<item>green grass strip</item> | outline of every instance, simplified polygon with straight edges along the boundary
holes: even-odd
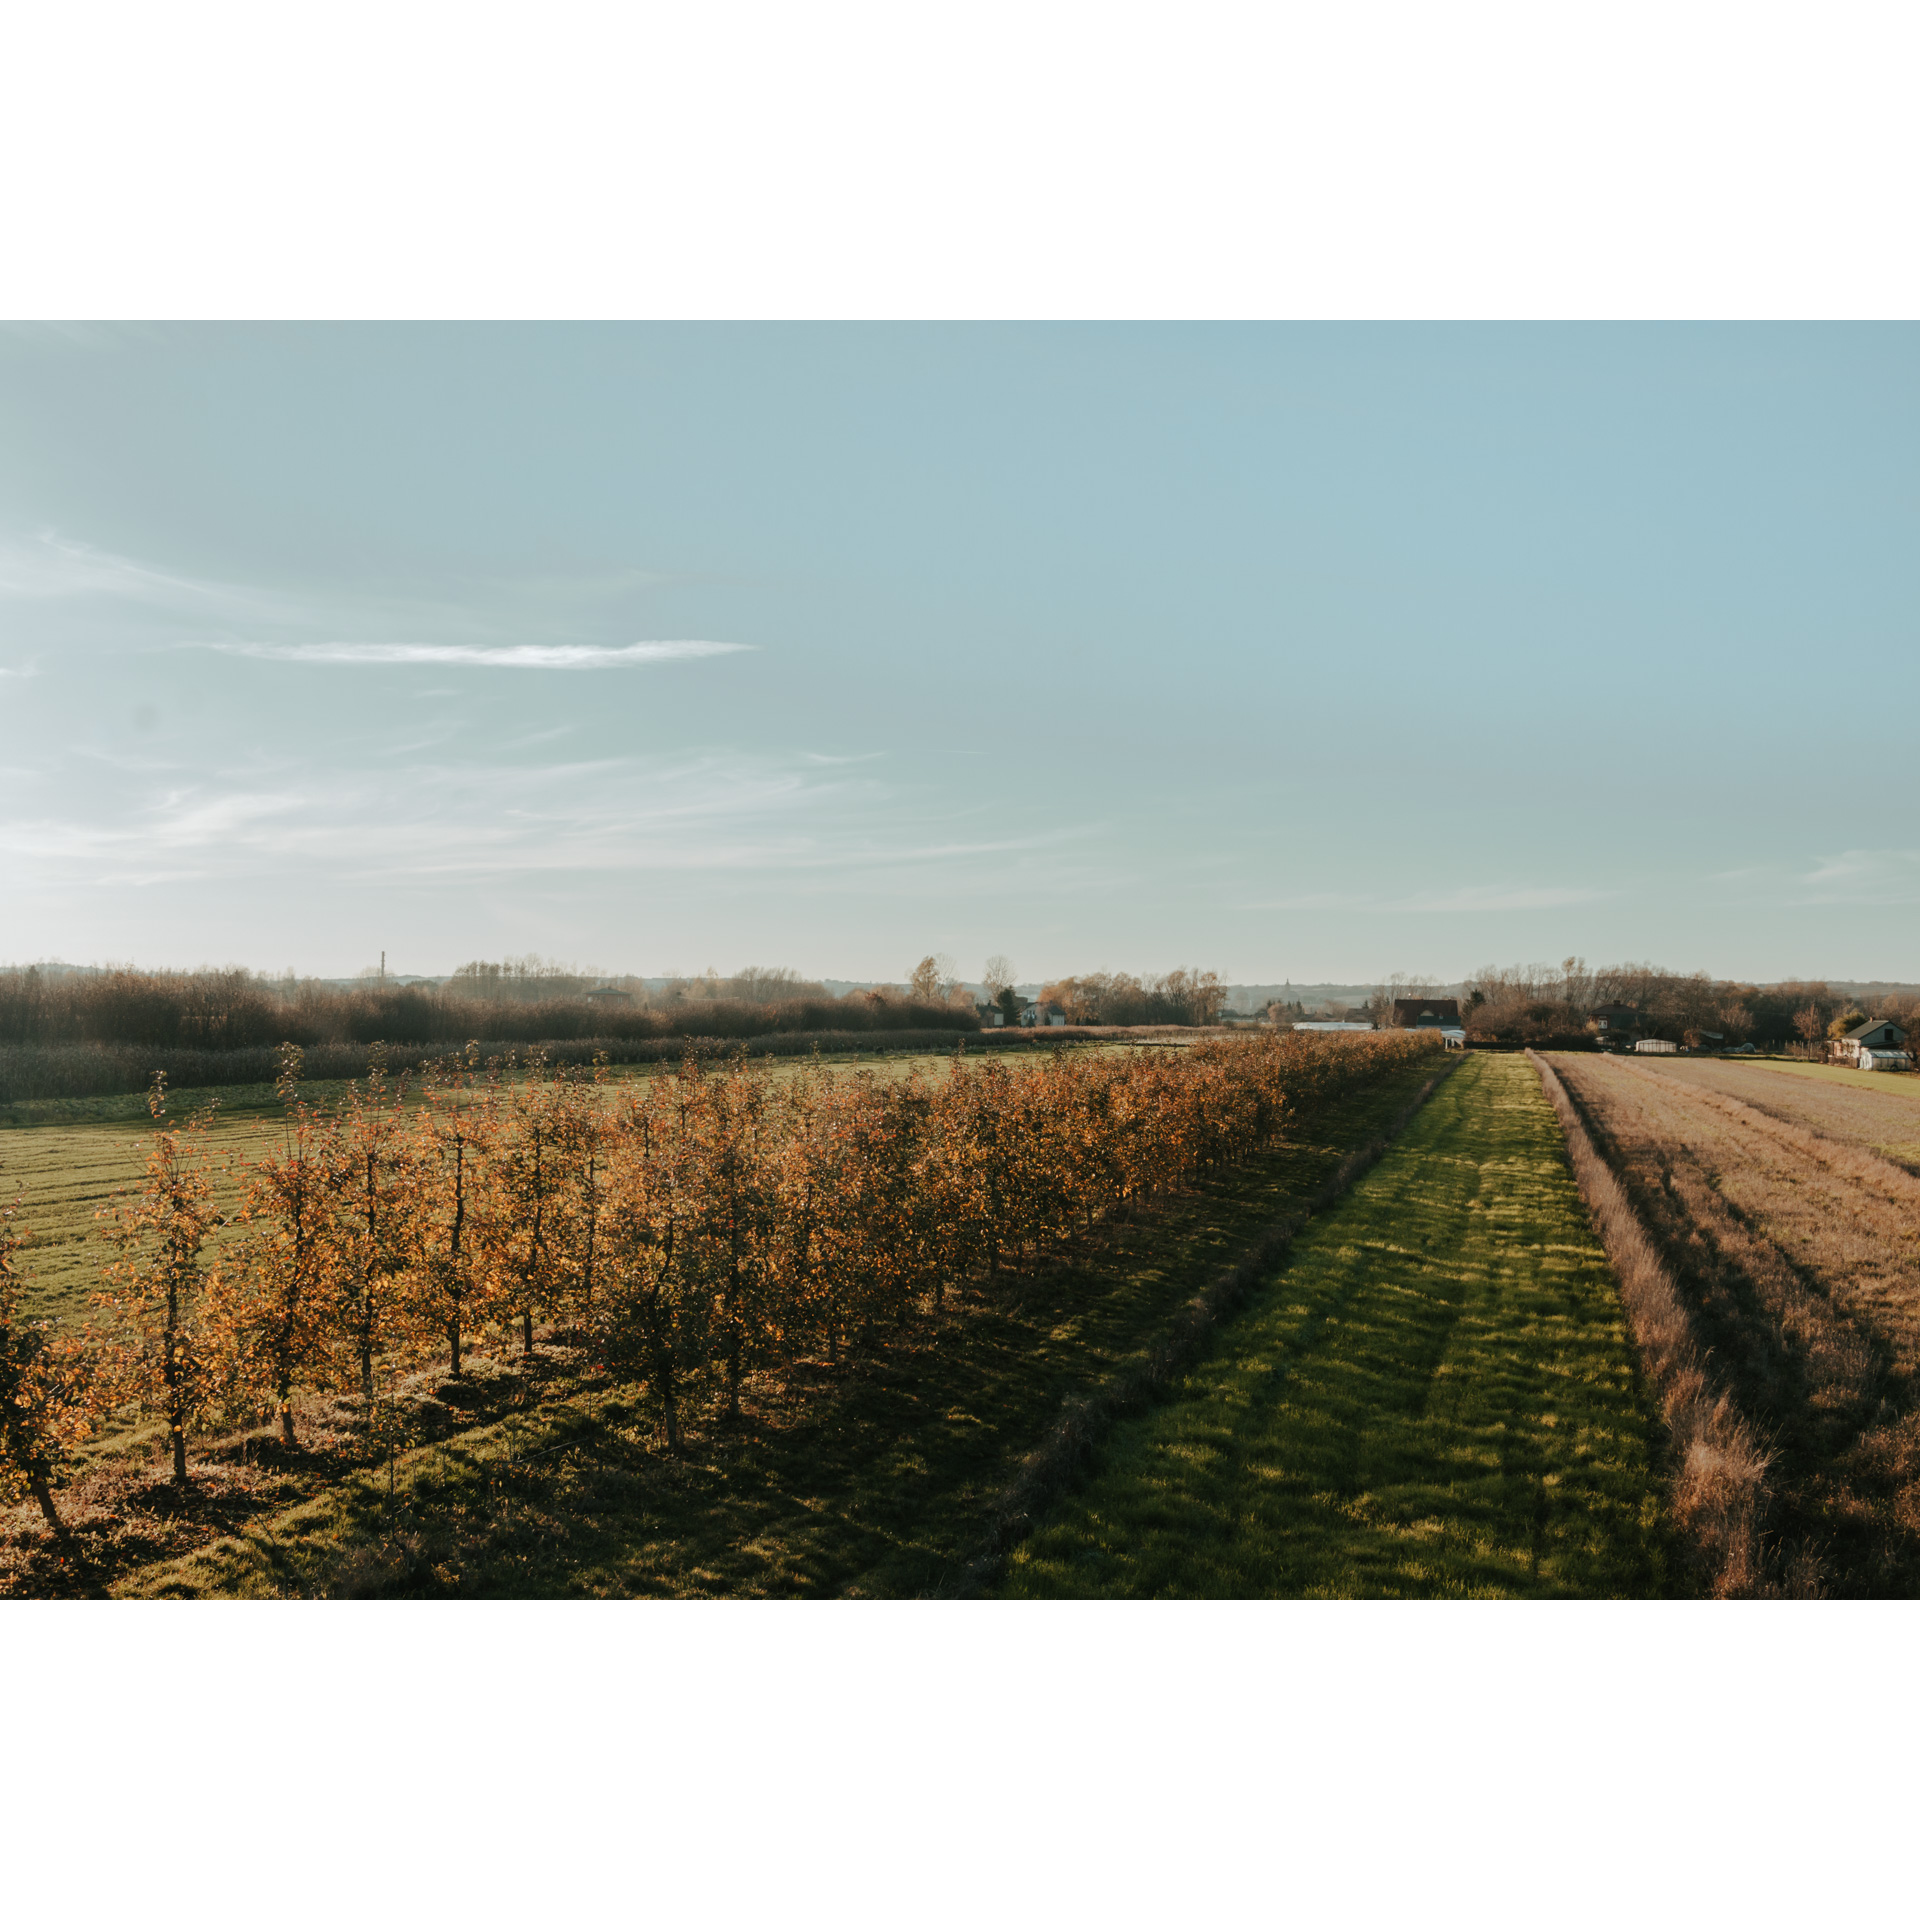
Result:
[[[1567,1167],[1560,1129],[1522,1055],[1475,1056],[1440,1087],[1384,1162],[1298,1240],[1288,1266],[1261,1287],[1171,1399],[1111,1434],[1095,1475],[1016,1551],[1001,1591],[1016,1597],[1629,1597],[1668,1591],[1669,1542],[1647,1413],[1612,1277]]]

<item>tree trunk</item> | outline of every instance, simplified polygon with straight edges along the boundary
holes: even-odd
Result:
[[[45,1468],[37,1460],[31,1443],[22,1429],[9,1423],[5,1430],[6,1450],[27,1480],[33,1497],[49,1527],[64,1544],[69,1542],[68,1531],[56,1508]]]
[[[681,1454],[682,1448],[677,1416],[677,1407],[672,1365],[670,1361],[663,1361],[658,1368],[657,1381],[662,1399],[669,1452],[678,1458]]]
[[[184,1431],[185,1414],[179,1358],[180,1284],[177,1267],[170,1266],[168,1277],[168,1311],[163,1363],[163,1374],[172,1447],[172,1479],[176,1488],[185,1489],[188,1485]]]
[[[464,1296],[465,1288],[460,1265],[465,1206],[464,1185],[464,1141],[455,1135],[455,1206],[449,1241],[449,1292],[455,1297],[449,1330],[451,1353],[450,1374],[457,1379],[461,1374],[461,1351],[459,1302]]]
[[[587,1186],[589,1201],[586,1222],[586,1237],[583,1267],[584,1314],[590,1320],[592,1309],[595,1263],[597,1220],[597,1188],[595,1184],[597,1170],[593,1158],[589,1157]]]
[[[279,1400],[279,1412],[281,1428],[281,1436],[283,1444],[290,1449],[297,1445],[288,1389],[283,1385]]]
[[[48,1480],[44,1474],[35,1472],[30,1475],[30,1485],[33,1496],[50,1529],[63,1544],[70,1544],[71,1537],[56,1508]]]
[[[534,1352],[533,1317],[529,1309],[523,1313],[523,1354],[528,1359],[532,1359]]]
[[[728,1418],[738,1418],[742,1363],[739,1230],[736,1216],[729,1238],[729,1269],[725,1293],[725,1303],[728,1327],[726,1365],[729,1402]]]

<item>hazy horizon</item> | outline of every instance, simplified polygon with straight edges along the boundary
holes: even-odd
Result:
[[[229,964],[345,977],[378,962],[421,975],[531,947],[581,965],[655,974],[786,964],[811,977],[900,979],[922,954],[1010,955],[1023,978],[1202,965],[1238,982],[1376,980],[1582,956],[1746,979],[1901,977],[1920,931],[1920,859],[1898,726],[1916,688],[1912,462],[1920,368],[1912,326],[215,326],[0,329],[0,849],[10,962]]]

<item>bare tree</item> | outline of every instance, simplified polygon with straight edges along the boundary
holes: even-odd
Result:
[[[928,1003],[937,1003],[947,998],[954,983],[953,975],[954,961],[950,955],[944,953],[925,956],[910,973],[908,984],[909,995],[913,1000]]]
[[[769,1004],[798,999],[822,999],[828,997],[821,982],[808,980],[791,968],[753,966],[744,969],[723,983],[724,996],[754,1004]]]
[[[983,989],[987,1001],[1001,1012],[1008,1023],[1016,1022],[1020,1010],[1016,975],[1011,961],[1003,953],[988,957],[985,966]]]

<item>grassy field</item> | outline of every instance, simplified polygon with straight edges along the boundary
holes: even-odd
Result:
[[[354,1433],[354,1401],[304,1409],[301,1448],[286,1454],[265,1433],[234,1437],[196,1456],[207,1497],[178,1509],[156,1491],[150,1466],[121,1439],[95,1490],[72,1490],[77,1531],[98,1543],[101,1582],[121,1594],[800,1595],[910,1595],[940,1591],[977,1547],[991,1503],[1070,1395],[1090,1392],[1148,1352],[1182,1304],[1282,1214],[1295,1212],[1350,1149],[1376,1135],[1432,1070],[1422,1059],[1309,1122],[1299,1139],[1256,1164],[1223,1175],[1161,1216],[1098,1239],[1070,1263],[1020,1274],[919,1321],[838,1372],[798,1365],[752,1383],[742,1421],[697,1428],[684,1461],[666,1455],[646,1396],[583,1385],[565,1349],[544,1349],[531,1367],[498,1352],[457,1392],[435,1379],[402,1383],[406,1434],[389,1476]],[[54,1575],[17,1549],[0,1549],[0,1591],[52,1591]]]
[[[1864,1072],[1857,1068],[1791,1060],[1769,1059],[1751,1061],[1727,1059],[1713,1063],[1762,1073],[1843,1085],[1863,1092],[1882,1093],[1920,1102],[1920,1075],[1912,1072]],[[1655,1062],[1668,1058],[1664,1056],[1649,1056]]]
[[[1889,1102],[1857,1073],[1845,1088],[1814,1087],[1834,1133],[1727,1093],[1727,1077],[1673,1066],[1561,1054],[1553,1062],[1581,1104],[1678,1279],[1699,1336],[1747,1417],[1772,1445],[1768,1538],[1779,1566],[1805,1569],[1805,1581],[1838,1596],[1920,1596],[1920,1182],[1843,1136],[1848,1120],[1872,1134]],[[1743,1068],[1742,1095],[1804,1084]]]
[[[1613,1281],[1566,1166],[1560,1128],[1522,1056],[1475,1056],[1446,1082],[1381,1165],[1297,1241],[1292,1258],[1169,1401],[1114,1433],[1097,1472],[1015,1555],[1003,1591],[1018,1597],[1504,1596],[1630,1597],[1668,1591],[1670,1556],[1649,1413],[1639,1390]]]

